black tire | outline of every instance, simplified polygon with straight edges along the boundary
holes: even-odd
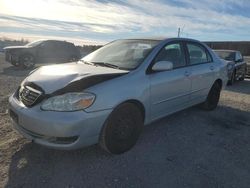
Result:
[[[244,81],[245,77],[245,73],[243,76],[239,78],[239,81]]]
[[[202,109],[210,111],[215,109],[217,107],[219,100],[220,96],[221,88],[220,84],[217,82],[215,82],[211,88],[207,97],[207,98],[205,102],[201,104]]]
[[[19,63],[15,62],[11,62],[12,65],[16,67],[19,67]]]
[[[120,105],[111,113],[111,114],[106,121],[103,127],[100,137],[99,143],[102,148],[106,151],[112,154],[120,154],[125,152],[132,148],[136,143],[143,128],[143,116],[140,110],[134,104],[130,103],[125,103]]]
[[[228,85],[233,85],[235,81],[235,75],[236,75],[235,71],[234,71],[231,76],[230,79],[229,81],[228,79]]]
[[[22,68],[26,69],[30,69],[34,67],[35,63],[35,59],[33,55],[29,54],[27,54],[22,56],[21,55],[20,61],[20,65],[21,63]]]

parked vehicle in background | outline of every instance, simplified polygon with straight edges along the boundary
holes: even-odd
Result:
[[[43,66],[34,71],[25,79],[17,90],[9,99],[9,110],[14,126],[21,134],[37,143],[53,148],[64,149],[73,149],[91,145],[99,142],[102,148],[111,153],[116,154],[123,153],[134,146],[142,130],[143,126],[165,116],[198,104],[205,110],[212,110],[216,108],[220,97],[220,93],[228,81],[226,64],[208,47],[199,41],[179,38],[172,38],[168,39],[131,39],[114,41],[86,56],[77,63]]]
[[[79,60],[81,58],[80,51],[76,48],[74,44],[65,41],[51,40],[37,40],[39,41],[32,42],[24,46],[12,46],[6,47],[4,48],[5,54],[5,60],[15,66],[18,66],[24,68],[32,68],[35,64],[56,63],[62,63]]]
[[[220,58],[225,60],[228,64],[229,79],[228,84],[231,85],[237,80],[241,81],[245,78],[247,70],[247,65],[242,55],[239,51],[231,50],[214,50],[214,51]]]
[[[246,76],[249,77],[250,77],[250,56],[246,56],[248,57],[245,57],[245,60],[247,64],[247,69]]]

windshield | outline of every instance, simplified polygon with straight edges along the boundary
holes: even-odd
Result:
[[[38,41],[34,41],[30,43],[26,44],[26,46],[30,46],[33,47],[38,45],[42,43],[43,41],[44,43],[44,40],[40,40]]]
[[[111,67],[130,70],[137,68],[143,61],[149,53],[160,41],[158,40],[119,40],[108,44],[83,58],[82,61],[99,65],[107,65]]]
[[[235,59],[235,52],[227,51],[215,51],[220,58],[226,60],[230,61],[234,61]]]

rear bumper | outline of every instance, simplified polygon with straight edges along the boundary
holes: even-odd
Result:
[[[42,111],[39,104],[31,108],[26,107],[14,97],[12,95],[9,100],[9,111],[13,121],[13,127],[26,138],[35,142],[36,143],[49,147],[57,149],[64,149],[66,150],[75,149],[95,144],[98,142],[99,136],[103,125],[105,121],[111,112],[112,109],[95,112],[88,113],[84,111],[68,112],[64,112]]]

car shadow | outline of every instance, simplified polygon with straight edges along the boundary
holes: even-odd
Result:
[[[249,148],[250,144],[249,140],[250,132],[250,113],[229,107],[224,106],[220,106],[213,112],[202,111],[195,107],[179,112],[146,126],[142,135],[135,147],[131,150],[121,155],[115,155],[108,154],[103,151],[96,145],[83,149],[71,151],[61,151],[50,149],[31,143],[26,144],[12,156],[8,174],[9,178],[6,187],[156,187],[186,187],[185,185],[189,185],[188,187],[231,187],[229,186],[241,187],[248,186],[250,182],[249,174],[244,174],[244,170],[240,170],[243,166],[247,172],[250,168],[250,152]],[[243,164],[236,161],[240,158],[245,160]],[[233,181],[238,178],[243,181]],[[237,173],[232,173],[237,169]],[[234,178],[229,178],[233,175]]]
[[[250,94],[250,79],[246,79],[243,81],[237,81],[231,86],[227,86],[225,89],[225,90],[233,92],[246,94]]]

